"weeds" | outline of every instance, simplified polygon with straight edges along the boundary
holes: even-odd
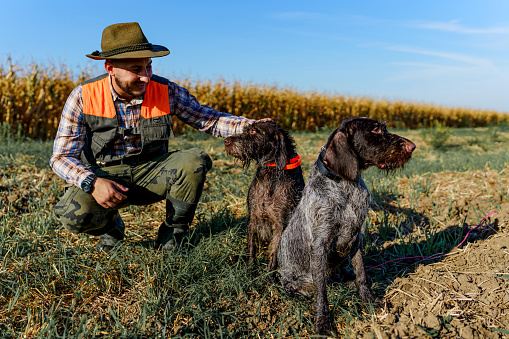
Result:
[[[0,143],[0,330],[3,337],[22,337],[53,338],[57,337],[232,338],[269,337],[310,337],[313,333],[313,300],[287,297],[277,281],[272,281],[265,270],[267,261],[262,250],[253,265],[247,267],[245,257],[245,198],[254,168],[245,170],[225,153],[222,139],[201,137],[189,132],[172,142],[174,148],[199,147],[210,154],[216,164],[208,176],[203,196],[183,254],[178,252],[162,253],[149,247],[164,214],[164,205],[133,206],[120,212],[127,226],[126,240],[112,252],[106,255],[95,252],[96,237],[69,234],[59,225],[52,213],[52,208],[64,191],[65,182],[53,175],[46,164],[53,144],[11,136],[9,141]],[[411,272],[418,264],[440,259],[405,259],[383,264],[390,260],[416,256],[432,256],[438,253],[448,253],[465,236],[463,224],[482,217],[489,209],[507,199],[507,175],[503,172],[508,160],[501,149],[506,148],[507,132],[501,130],[496,142],[502,144],[481,153],[472,154],[461,150],[468,142],[458,137],[459,129],[450,129],[451,136],[461,146],[445,152],[417,148],[413,159],[401,170],[388,175],[373,168],[365,172],[364,178],[377,205],[370,213],[364,227],[365,259],[376,295],[382,298],[393,281]],[[372,322],[373,309],[359,301],[356,288],[347,282],[332,281],[327,290],[338,333],[353,336],[364,328],[359,324]],[[302,158],[305,176],[331,130],[320,130],[312,134],[299,132],[294,135]],[[495,177],[482,176],[474,183],[475,171],[485,170],[486,161],[493,161],[491,169],[497,169]],[[420,144],[420,131],[404,130],[401,134]],[[467,198],[483,195],[482,199]],[[439,195],[443,189],[448,195]]]
[[[423,139],[430,145],[435,149],[439,150],[443,150],[447,148],[447,143],[452,135],[451,128],[447,127],[443,122],[435,121],[432,128],[422,129]]]

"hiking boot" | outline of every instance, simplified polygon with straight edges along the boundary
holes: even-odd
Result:
[[[187,233],[188,227],[187,225],[168,225],[165,220],[161,225],[158,230],[158,236],[155,243],[155,248],[164,251],[171,251],[181,246],[182,241],[184,237]]]
[[[197,203],[191,203],[179,200],[169,197],[166,202],[166,220],[161,225],[158,230],[158,234],[155,245],[156,249],[160,249],[164,251],[170,251],[176,248],[179,248],[184,238],[187,234],[195,213],[197,205]]]
[[[118,243],[124,238],[125,226],[120,215],[120,213],[114,221],[115,225],[111,230],[101,235],[100,236],[98,245],[96,247],[99,252],[103,252],[107,253],[111,251],[115,246]]]

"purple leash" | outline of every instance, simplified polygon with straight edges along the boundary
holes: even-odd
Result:
[[[485,217],[484,217],[478,225],[468,225],[463,228],[468,228],[474,226],[478,226],[474,228],[469,230],[465,236],[461,243],[456,246],[458,248],[464,243],[471,232],[480,228],[482,230],[486,230],[488,226],[482,226],[485,221],[492,215],[496,213],[497,214],[499,214],[499,212],[495,210],[488,213],[489,214]],[[415,256],[399,258],[393,259],[383,263],[370,268],[365,270],[368,271],[374,269],[392,262],[401,260],[421,258],[425,260],[430,259],[434,259],[446,255],[444,254],[434,254],[436,255],[428,256]]]

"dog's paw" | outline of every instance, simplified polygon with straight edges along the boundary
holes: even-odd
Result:
[[[323,335],[329,337],[333,337],[334,335],[333,327],[329,317],[320,319],[316,319],[315,328],[315,333],[318,335]]]

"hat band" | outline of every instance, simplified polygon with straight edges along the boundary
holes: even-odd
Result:
[[[152,50],[153,48],[152,44],[150,43],[143,43],[139,44],[128,46],[119,47],[117,48],[102,52],[96,51],[90,55],[104,57],[106,58],[115,55],[123,53],[136,51],[145,50]]]

